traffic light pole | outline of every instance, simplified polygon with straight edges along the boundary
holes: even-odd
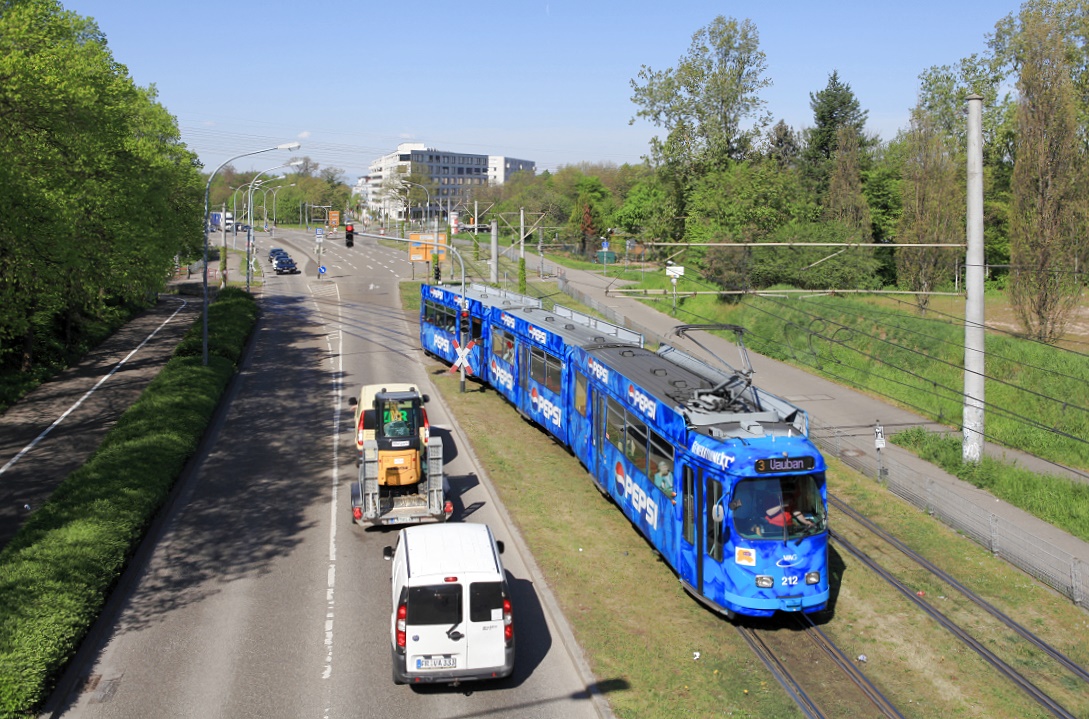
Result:
[[[465,335],[467,331],[463,327],[461,321],[461,313],[464,312],[467,316],[468,300],[466,296],[465,273],[464,262],[460,252],[451,244],[441,244],[434,240],[407,239],[386,235],[377,235],[369,233],[361,233],[365,237],[369,236],[377,240],[401,242],[408,242],[433,248],[444,247],[452,252],[459,262],[461,274],[460,280],[461,288],[458,331],[461,346],[465,347],[468,341]],[[464,394],[466,389],[466,379],[465,362],[460,365],[460,392]]]

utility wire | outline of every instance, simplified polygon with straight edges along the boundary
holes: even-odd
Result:
[[[1025,393],[1050,401],[1084,412],[1089,413],[1089,408],[1082,407],[1015,384],[1005,380],[982,373],[974,372],[958,364],[936,357],[929,356],[924,352],[912,348],[899,345],[893,342],[853,328],[838,322],[796,308],[788,307],[785,303],[766,297],[761,299],[784,308],[789,309],[807,316],[847,330],[902,351],[917,355],[931,361],[935,361],[958,370],[962,370]],[[915,374],[908,370],[852,347],[845,341],[826,336],[821,333],[815,333],[810,329],[808,331],[829,342],[833,342],[873,360],[881,362],[901,371]],[[756,308],[752,301],[745,299],[749,306]],[[770,315],[786,320],[784,318],[769,312]]]
[[[1086,377],[1079,377],[1063,373],[1056,370],[1027,363],[989,351],[986,355],[1046,373],[1081,382],[1089,381]],[[870,320],[874,316],[902,318],[907,319],[902,313],[894,312],[886,312],[875,308],[843,313]],[[920,330],[893,323],[887,323],[889,326],[930,339],[963,348],[963,342],[955,342],[938,336],[930,335]],[[812,303],[822,308],[826,305],[815,298],[796,298],[795,301]],[[939,323],[952,328],[958,325],[942,320],[923,318],[919,317],[914,319]]]

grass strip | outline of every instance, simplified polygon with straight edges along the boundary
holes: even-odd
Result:
[[[962,455],[962,439],[958,436],[930,432],[920,426],[891,435],[891,441],[911,450],[927,461],[937,465],[961,479],[989,492],[995,496],[1085,541],[1089,541],[1089,486],[1063,477],[1041,475],[987,456],[983,457],[978,464],[964,463]]]
[[[109,433],[85,465],[68,476],[41,508],[37,510],[0,554],[0,718],[28,717],[46,698],[58,676],[98,616],[110,592],[200,440],[239,361],[257,317],[257,306],[250,294],[228,287],[209,308],[209,366],[202,366],[202,321],[196,321],[175,351],[174,356]]]

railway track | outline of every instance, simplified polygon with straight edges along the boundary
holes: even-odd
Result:
[[[888,719],[905,719],[891,701],[880,692],[858,668],[808,616],[799,615],[791,619],[797,632],[767,631],[750,626],[736,626],[742,637],[808,719],[844,716],[879,716]],[[804,647],[799,647],[795,636],[799,633],[805,636]]]
[[[1075,719],[1076,715],[1072,713],[1016,669],[999,657],[971,634],[905,585],[899,578],[838,532],[830,530],[830,537],[853,556],[977,654],[987,663],[1012,682],[1038,704],[1056,717]],[[875,525],[838,498],[829,496],[829,504],[873,534],[897,549],[910,559],[958,591],[975,604],[1082,681],[1089,682],[1089,672],[1033,633],[999,610],[942,570]]]

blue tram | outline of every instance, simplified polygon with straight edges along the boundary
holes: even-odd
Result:
[[[808,438],[807,416],[802,410],[753,386],[739,327],[735,327],[746,368],[724,371],[664,344],[657,352],[643,348],[640,335],[559,307],[549,312],[507,293],[506,302],[481,303],[482,362],[489,367],[483,378],[521,411],[570,448],[589,471],[598,489],[610,497],[677,573],[684,587],[696,598],[725,615],[769,616],[776,612],[818,612],[826,606],[829,595],[827,564],[827,496],[824,459]],[[425,346],[435,330],[421,311],[421,340]]]
[[[511,308],[524,306],[540,308],[541,304],[539,300],[519,294],[472,283],[466,290],[464,297],[452,287],[423,285],[421,301],[421,343],[424,350],[451,364],[457,360],[457,350],[463,344],[469,347],[468,356],[469,373],[490,384],[488,372],[489,351],[485,350],[490,337],[487,333],[491,307]]]

